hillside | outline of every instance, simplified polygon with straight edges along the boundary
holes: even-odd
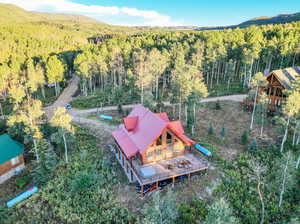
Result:
[[[11,4],[1,4],[0,2],[0,24],[3,23],[7,24],[8,23],[26,23],[31,22],[52,21],[68,21],[86,23],[97,23],[101,24],[101,22],[99,22],[91,18],[84,16],[80,15],[64,14],[51,13],[31,12],[27,11],[21,8]]]
[[[243,28],[248,27],[252,25],[257,25],[257,26],[261,25],[276,24],[280,24],[298,21],[300,21],[300,13],[295,13],[293,14],[283,14],[271,17],[263,16],[254,18],[244,22],[237,25],[224,26],[208,27],[199,27],[195,29],[198,30],[222,30],[226,29]]]

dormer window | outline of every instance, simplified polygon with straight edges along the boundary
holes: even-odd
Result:
[[[156,143],[157,146],[162,145],[162,135],[160,135],[157,140]]]
[[[171,135],[168,131],[167,133],[167,144],[172,144],[173,142],[173,138],[172,133]]]

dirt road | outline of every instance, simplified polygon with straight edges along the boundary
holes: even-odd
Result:
[[[95,113],[103,111],[106,111],[117,110],[117,106],[106,106],[108,107],[96,108],[86,109],[80,110],[74,109],[70,110],[70,114],[74,116],[74,117],[78,116],[82,116],[88,114]],[[243,102],[247,95],[243,94],[245,95],[231,95],[227,96],[215,97],[206,98],[201,100],[202,103],[212,102],[221,101],[226,101]],[[134,107],[135,104],[129,104],[131,105],[127,105],[121,106],[125,109],[131,108]],[[163,103],[167,106],[171,104],[168,102]]]
[[[50,118],[51,118],[56,107],[66,107],[64,106],[72,101],[72,96],[76,93],[80,79],[78,76],[73,76],[73,78],[69,81],[68,85],[63,91],[56,101],[50,106],[44,108],[45,111],[49,119]]]
[[[85,126],[92,130],[96,136],[101,137],[101,132],[107,132],[111,133],[114,128],[114,126],[109,125],[106,123],[98,120],[87,118],[86,115],[103,111],[117,110],[117,106],[109,106],[105,107],[99,108],[94,108],[82,110],[72,109],[68,111],[73,117],[73,122],[77,124]],[[69,82],[68,86],[64,90],[57,100],[50,106],[44,108],[49,119],[53,115],[54,109],[58,107],[63,107],[67,104],[70,103],[73,98],[73,96],[77,90],[80,79],[78,76],[74,76]],[[228,96],[215,97],[207,98],[200,101],[204,103],[208,102],[225,101],[230,101],[241,102],[245,99],[246,95],[230,95]],[[133,104],[129,105],[124,105],[123,108],[126,109],[131,108],[135,105]],[[170,102],[165,102],[165,105],[170,105]]]

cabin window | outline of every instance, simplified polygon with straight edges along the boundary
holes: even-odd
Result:
[[[173,141],[172,140],[173,137],[172,134],[171,135],[168,131],[167,134],[167,144],[172,144]]]
[[[19,157],[14,157],[16,158],[11,159],[11,164],[13,165],[17,165],[15,164],[19,163]]]
[[[147,160],[152,160],[153,158],[153,151],[149,152],[147,154]]]
[[[156,149],[156,154],[157,156],[161,156],[162,152],[161,148],[160,150],[159,148],[157,151]]]
[[[156,142],[156,145],[162,145],[162,135],[160,136],[159,137]]]

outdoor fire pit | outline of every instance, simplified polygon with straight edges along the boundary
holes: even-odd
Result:
[[[177,163],[177,167],[180,168],[191,168],[192,166],[190,161],[186,160],[181,160]]]

